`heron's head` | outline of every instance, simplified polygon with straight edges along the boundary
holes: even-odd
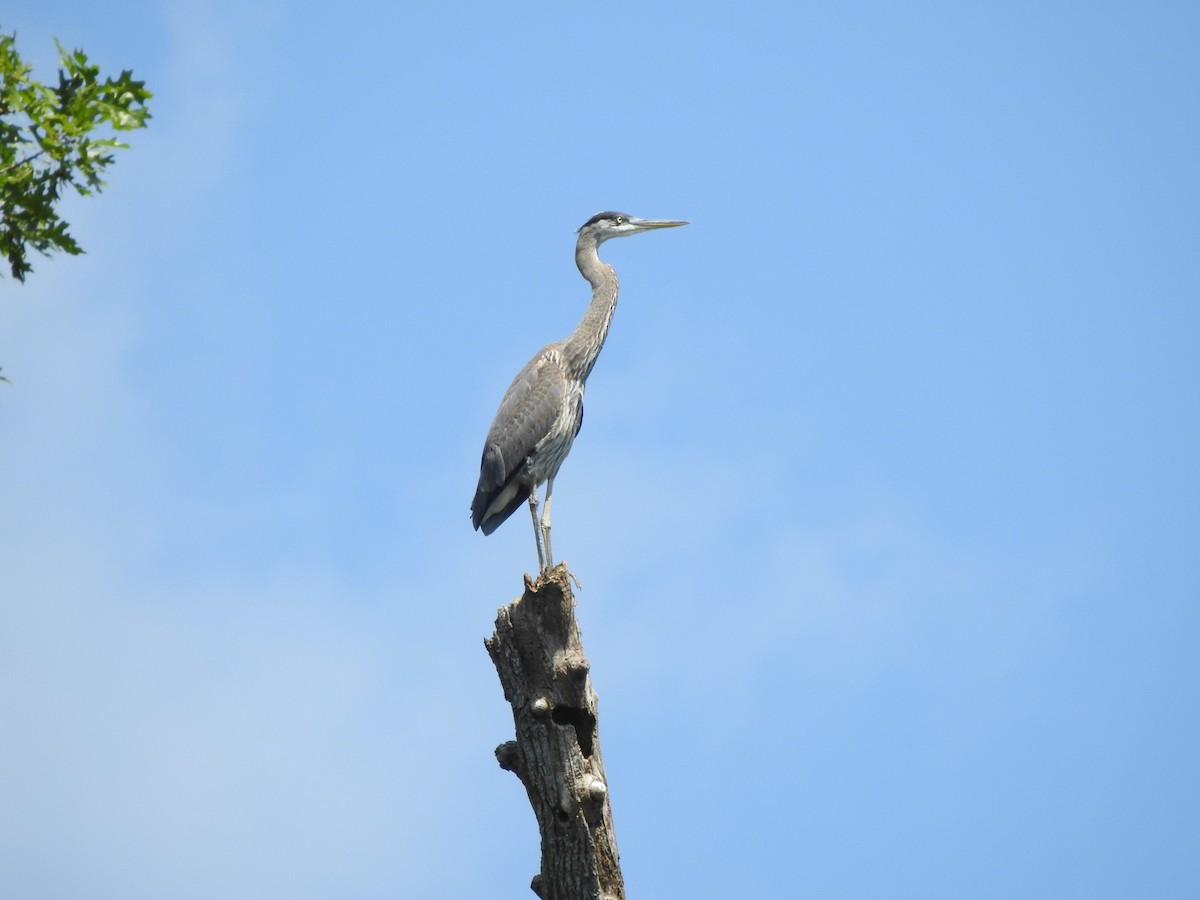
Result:
[[[644,219],[613,211],[604,211],[593,216],[578,230],[581,237],[587,234],[593,236],[597,245],[610,238],[630,235],[650,230],[686,225],[686,221]]]

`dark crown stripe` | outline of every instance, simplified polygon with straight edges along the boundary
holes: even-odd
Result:
[[[630,217],[626,214],[614,211],[605,211],[596,214],[584,223],[580,230],[594,224],[603,219],[614,219],[619,216],[623,216],[627,219]]]

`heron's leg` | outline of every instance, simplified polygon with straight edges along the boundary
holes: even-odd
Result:
[[[541,531],[545,549],[546,561],[546,567],[553,567],[551,551],[550,535],[551,523],[550,518],[551,498],[554,479],[552,477],[547,480],[546,495],[544,506],[541,519]]]
[[[537,487],[535,484],[531,489],[529,495],[529,505],[533,521],[537,551],[539,562],[539,573],[548,568],[543,547],[542,533],[539,520]]]

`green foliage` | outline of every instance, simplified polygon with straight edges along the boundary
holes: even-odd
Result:
[[[27,259],[29,249],[45,254],[60,250],[74,255],[83,252],[54,208],[68,186],[85,196],[100,191],[105,184],[101,176],[114,159],[113,151],[127,146],[111,135],[144,127],[150,117],[147,102],[153,95],[127,69],[118,77],[101,80],[99,67],[91,64],[82,50],[68,52],[57,42],[61,66],[54,89],[30,78],[31,67],[23,63],[16,50],[14,36],[0,33],[0,250],[8,260],[13,278],[23,281],[32,268]]]

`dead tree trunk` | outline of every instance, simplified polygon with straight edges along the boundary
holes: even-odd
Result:
[[[576,619],[568,569],[561,563],[532,583],[527,574],[523,596],[499,609],[494,634],[484,641],[513,712],[517,740],[501,744],[495,751],[501,767],[514,772],[523,783],[538,823],[541,839],[541,870],[530,886],[544,900],[623,900],[624,892],[597,727],[597,698],[592,686]]]

